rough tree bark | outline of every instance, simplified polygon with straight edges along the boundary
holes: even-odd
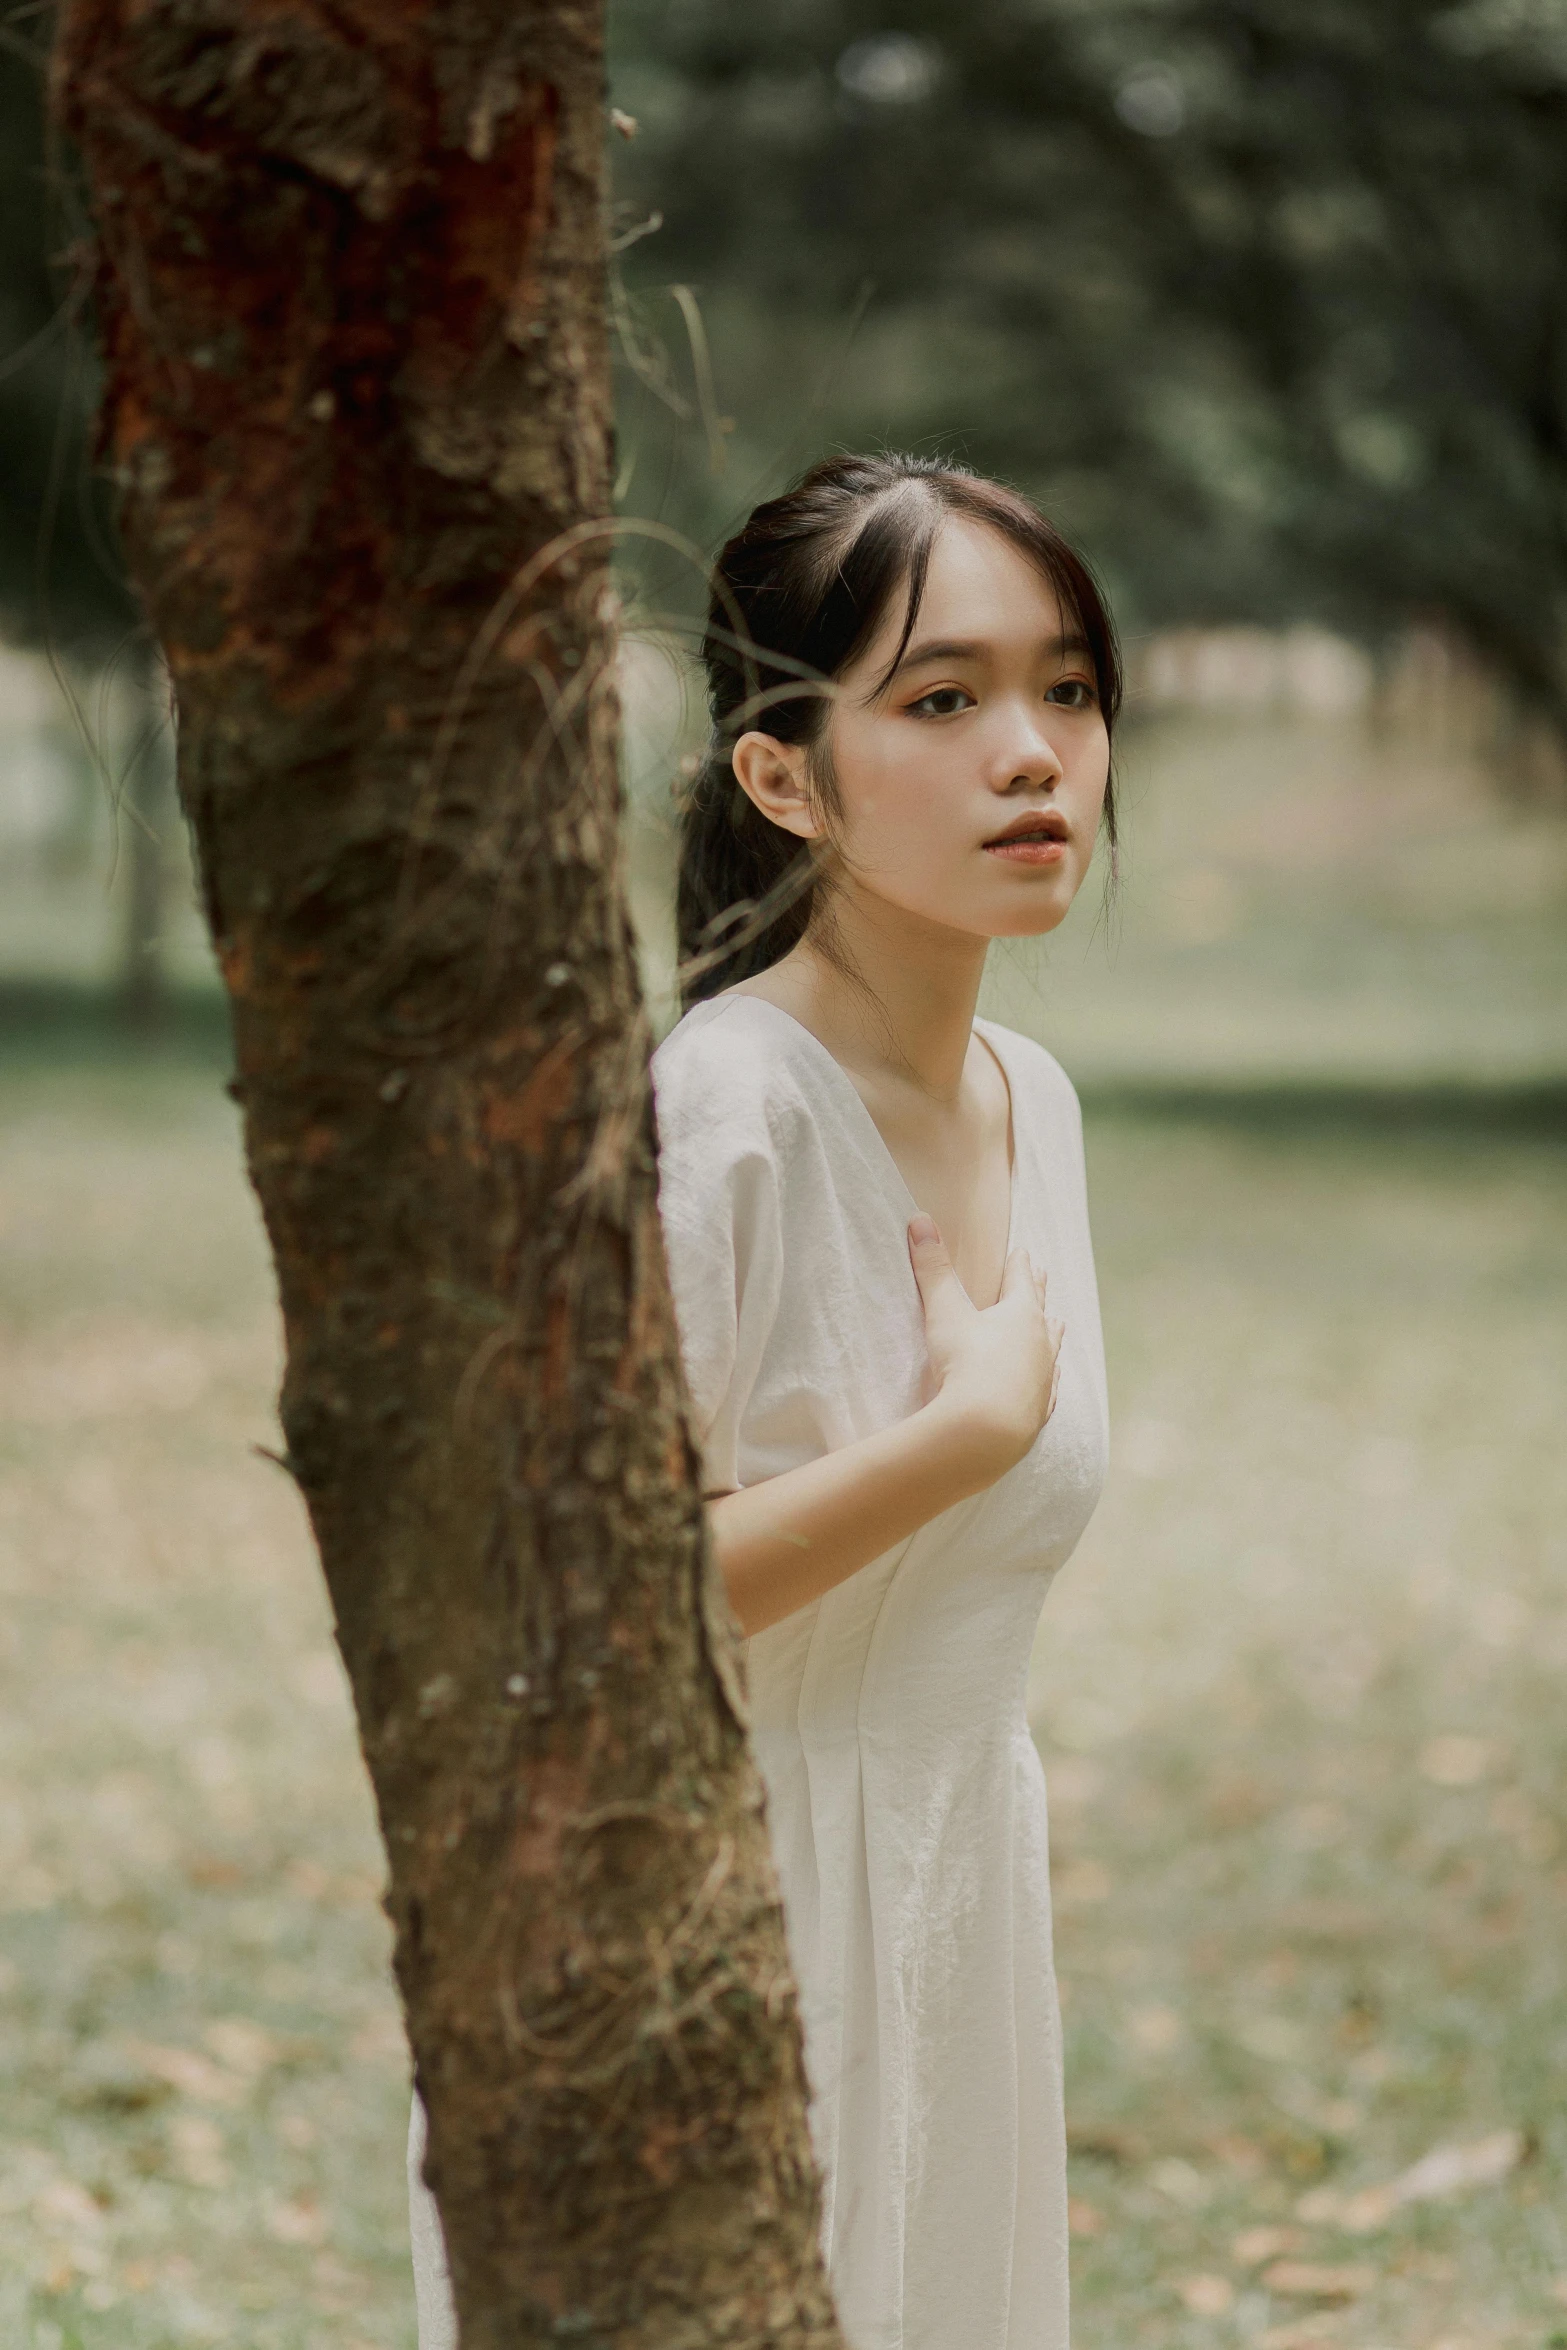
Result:
[[[838,2343],[817,2249],[798,2027],[727,1623],[713,1606],[656,1214],[645,1031],[619,886],[607,516],[610,434],[602,287],[602,68],[599,0],[68,0],[57,50],[57,107],[86,161],[100,234],[105,454],[120,484],[126,545],[179,695],[180,781],[232,1007],[249,1161],[276,1256],[287,1348],[282,1427],[318,1540],[387,1848],[396,1959],[467,2347]]]

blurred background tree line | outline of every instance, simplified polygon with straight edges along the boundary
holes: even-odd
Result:
[[[1339,800],[1340,872],[1307,874],[1291,908],[1247,880],[1245,845],[1173,877],[1160,920],[1183,951],[1279,929],[1302,946],[1277,1000],[1357,965],[1322,1060],[1377,1026],[1407,1063],[1464,1027],[1463,953],[1480,957],[1495,1016],[1448,1057],[1538,1067],[1552,1020],[1567,810],[1567,0],[908,0],[895,23],[852,0],[791,0],[745,12],[715,0],[619,0],[612,9],[613,301],[620,366],[620,510],[667,535],[626,539],[625,570],[637,632],[674,645],[702,607],[702,553],[825,446],[937,447],[1022,483],[1077,537],[1107,577],[1129,643],[1134,731],[1164,704],[1276,706],[1356,718],[1358,743],[1315,744],[1327,783],[1304,780],[1303,736],[1223,742],[1232,776],[1209,831],[1272,825],[1274,880],[1287,862],[1286,812],[1265,813],[1266,783]],[[2,970],[69,988],[90,968],[144,1028],[211,980],[173,800],[170,714],[117,562],[110,486],[94,473],[85,216],[45,124],[49,0],[24,0],[5,17],[0,71],[0,645],[32,649],[0,672]],[[667,972],[668,786],[700,720],[685,677],[633,654],[627,668],[633,885],[657,989]],[[1404,1038],[1383,983],[1407,906],[1363,886],[1442,842],[1481,873],[1468,899],[1426,891],[1423,942],[1398,985],[1427,998],[1425,1047]],[[1169,1059],[1156,1031],[1170,976],[1133,927],[1128,969],[1096,1003],[1131,1051],[1060,1010],[1080,1066]],[[1249,1037],[1193,999],[1209,1065],[1276,1060],[1288,1017]],[[1141,761],[1158,788],[1132,853],[1169,863],[1160,831],[1187,736]],[[1447,775],[1446,803],[1416,810],[1398,751]],[[1456,921],[1474,935],[1429,983],[1419,958]],[[1248,981],[1221,953],[1209,977],[1228,1005]],[[1386,820],[1376,840],[1356,834],[1373,797]],[[1501,806],[1533,820],[1504,834]]]
[[[622,221],[627,247],[627,495],[646,512],[678,507],[706,534],[730,519],[759,474],[771,481],[827,441],[944,444],[1025,484],[1093,550],[1131,627],[1312,617],[1376,647],[1415,615],[1458,629],[1531,705],[1567,726],[1567,8],[1552,0],[1044,0],[909,0],[891,29],[880,11],[824,0],[738,12],[720,0],[620,0],[615,87],[640,129],[621,166]],[[704,473],[700,445],[657,429],[672,393],[701,408],[701,367],[670,380],[651,353],[668,335],[667,282],[696,286],[734,424],[732,466]]]
[[[909,0],[894,23],[851,0],[795,0],[744,12],[716,0],[619,0],[611,15],[613,99],[636,135],[617,146],[615,305],[622,370],[620,504],[706,547],[825,445],[940,446],[1026,486],[1079,538],[1108,578],[1134,652],[1162,631],[1313,624],[1365,650],[1384,683],[1414,623],[1474,665],[1489,694],[1489,764],[1512,793],[1560,800],[1567,721],[1567,0],[979,0]],[[55,858],[113,859],[123,1002],[144,1022],[156,1016],[164,971],[199,973],[200,933],[164,903],[182,853],[172,818],[168,725],[116,554],[110,494],[89,456],[94,384],[79,202],[44,125],[47,0],[9,11],[0,48],[0,642],[48,650],[74,704],[13,663],[0,707],[9,776],[0,826]],[[700,603],[700,568],[640,543],[626,553],[646,614],[686,623]],[[8,910],[13,962],[56,958],[38,902]]]
[[[1567,731],[1567,0],[907,0],[895,24],[853,0],[794,0],[743,12],[719,0],[620,0],[612,15],[614,97],[639,130],[619,155],[619,320],[625,369],[623,503],[708,539],[827,442],[938,443],[1024,483],[1081,538],[1108,575],[1130,627],[1311,617],[1377,647],[1414,616],[1460,633],[1534,711]],[[83,316],[79,212],[46,136],[41,92],[51,12],[37,3],[8,12],[0,69],[0,628],[89,664],[113,656],[135,624],[115,553],[108,487],[92,477],[88,448],[94,381]]]

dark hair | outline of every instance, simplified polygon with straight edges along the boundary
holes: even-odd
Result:
[[[1106,726],[1113,729],[1123,683],[1115,632],[1104,598],[1087,564],[1030,501],[1009,487],[939,460],[895,454],[833,457],[814,466],[785,494],[759,505],[717,558],[702,649],[713,727],[711,742],[688,788],[680,819],[677,922],[683,1008],[772,965],[807,932],[822,886],[818,856],[756,809],[732,774],[732,745],[751,726],[819,754],[826,729],[829,685],[847,669],[875,632],[896,590],[908,584],[902,636],[888,674],[901,658],[917,619],[933,546],[944,519],[954,513],[992,526],[1038,568],[1087,642]],[[831,768],[815,758],[812,781],[831,801]],[[1117,826],[1113,783],[1105,802],[1105,826],[1113,850]]]

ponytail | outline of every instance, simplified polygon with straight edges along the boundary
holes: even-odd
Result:
[[[728,746],[712,743],[686,793],[680,824],[676,919],[681,971],[682,1008],[769,967],[792,949],[808,930],[818,883],[814,851],[765,817],[741,788],[733,773]]]

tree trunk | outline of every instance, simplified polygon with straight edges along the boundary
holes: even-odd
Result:
[[[248,1155],[275,1252],[286,1335],[284,1439],[316,1531],[388,1852],[396,1957],[466,2347],[838,2343],[818,2253],[798,2025],[727,1617],[713,1599],[658,1228],[644,1024],[619,886],[607,511],[610,436],[602,289],[602,53],[597,0],[68,0],[57,61],[57,102],[87,162],[101,238],[106,453],[121,487],[126,547],[176,682],[182,787],[232,1007]]]

